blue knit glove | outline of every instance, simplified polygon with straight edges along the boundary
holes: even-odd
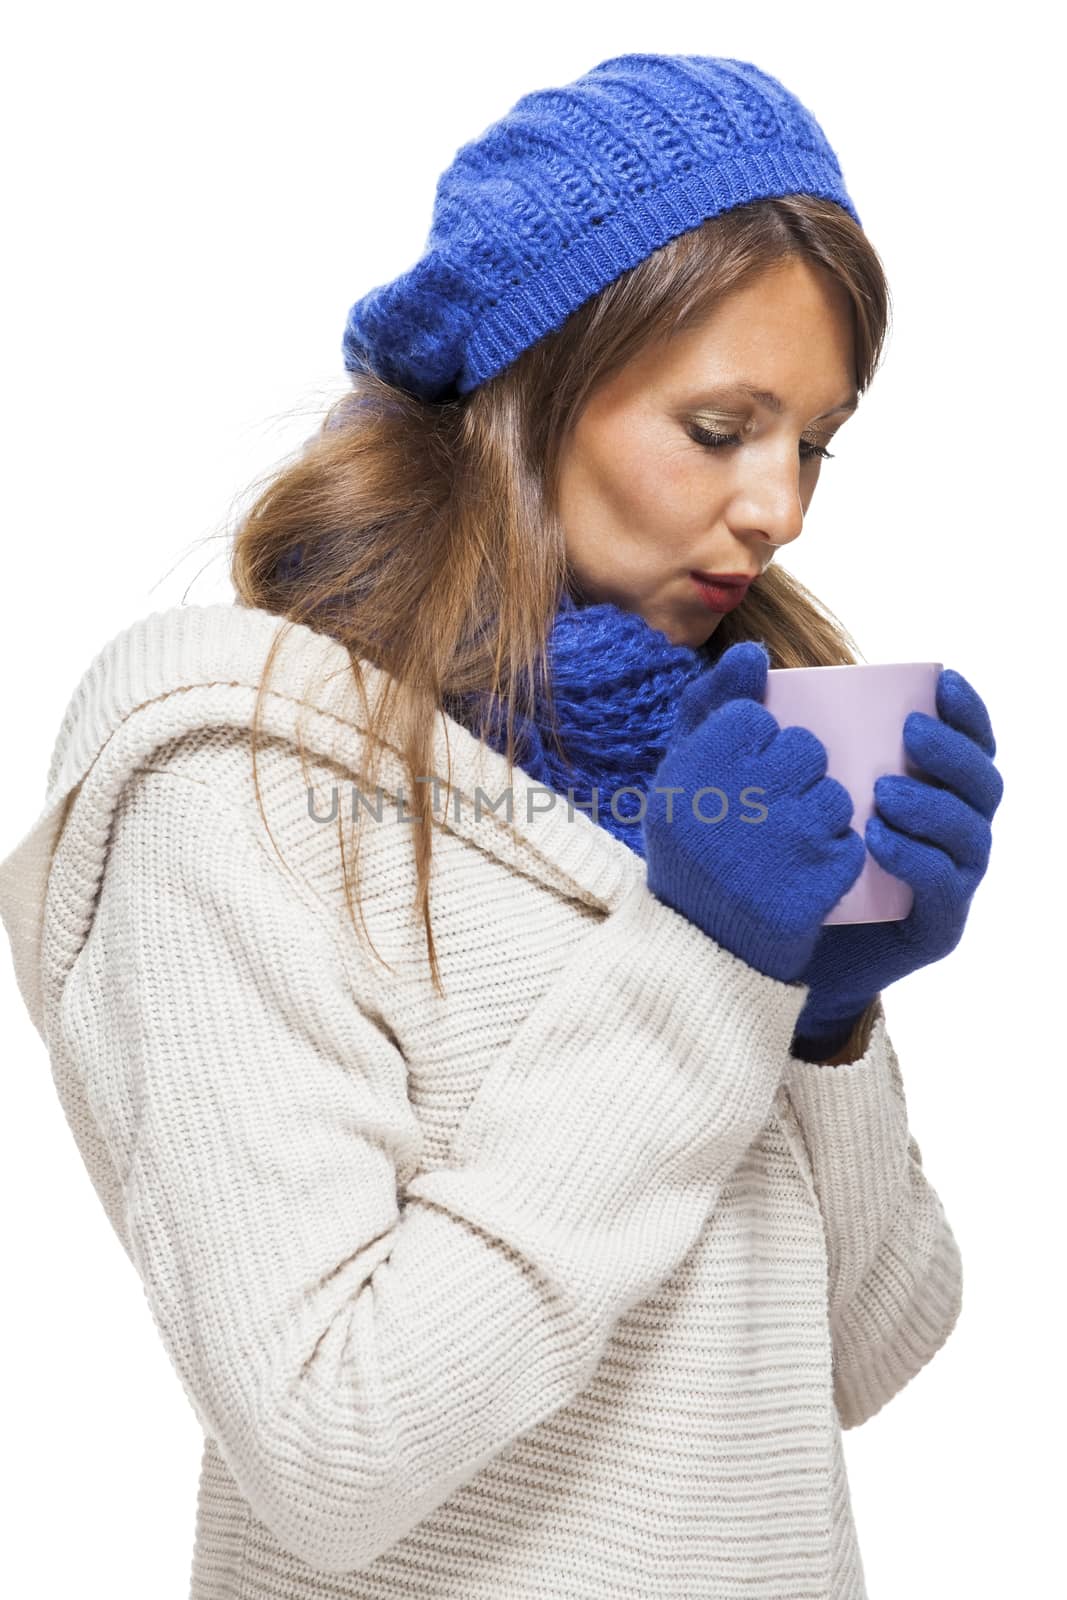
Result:
[[[903,737],[908,756],[931,778],[884,774],[875,783],[876,812],[866,824],[866,844],[881,867],[913,886],[914,904],[907,918],[893,922],[823,927],[803,978],[811,991],[797,1023],[794,1047],[803,1056],[818,1058],[835,1053],[849,1036],[855,1021],[880,991],[901,978],[948,955],[960,941],[975,891],[987,869],[991,846],[991,822],[1003,795],[1003,778],[993,762],[996,745],[986,705],[970,684],[957,672],[947,668],[940,674],[936,694],[937,718],[913,710],[904,721]]]
[[[863,840],[849,825],[855,807],[845,786],[827,775],[827,750],[811,731],[794,725],[783,729],[762,704],[770,658],[761,643],[746,640],[731,647],[683,691],[667,750],[652,779],[643,822],[648,887],[657,896],[750,966],[782,981],[795,981],[810,963],[823,920],[858,878],[865,860]],[[674,787],[683,792],[663,795],[657,789]]]

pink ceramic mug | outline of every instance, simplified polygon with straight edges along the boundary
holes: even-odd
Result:
[[[923,662],[770,669],[763,703],[782,727],[795,724],[811,730],[827,748],[827,774],[842,783],[853,799],[854,811],[851,825],[863,838],[866,822],[875,812],[874,783],[881,774],[922,775],[908,756],[903,743],[903,723],[912,709],[936,716],[936,688],[942,664]],[[852,924],[904,919],[912,908],[913,894],[909,884],[885,871],[868,851],[863,869],[857,881],[824,919],[824,924]]]

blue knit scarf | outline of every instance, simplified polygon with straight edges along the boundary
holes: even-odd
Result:
[[[561,760],[552,744],[544,701],[539,692],[533,722],[515,712],[516,761],[521,770],[564,798],[573,790],[573,805],[640,854],[644,855],[640,793],[647,790],[665,752],[674,725],[679,697],[689,682],[712,663],[708,648],[676,645],[637,614],[608,603],[579,606],[567,594],[558,609],[547,643],[557,727],[570,767]],[[449,704],[449,714],[473,729],[480,696]],[[502,754],[506,746],[506,726],[501,712],[484,733],[488,743]]]

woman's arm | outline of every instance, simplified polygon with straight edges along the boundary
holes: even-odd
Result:
[[[910,1132],[901,1072],[879,999],[860,1023],[840,1059],[820,1064],[790,1058],[785,1081],[808,1150],[827,1235],[830,1313],[837,1407],[843,1427],[854,1427],[870,1418],[926,1364],[947,1339],[958,1318],[962,1301],[962,1265],[959,1249],[938,1196],[924,1173],[920,1148]],[[865,1046],[854,1054],[865,1026],[870,1030]]]
[[[311,908],[255,832],[255,811],[220,801],[210,786],[163,769],[138,772],[118,804],[94,921],[62,995],[63,1046],[82,1075],[121,1182],[123,1223],[155,1322],[191,1402],[254,1512],[284,1547],[320,1571],[364,1570],[509,1444],[572,1400],[591,1379],[618,1317],[650,1294],[690,1252],[725,1181],[767,1120],[806,990],[765,977],[717,946],[638,883],[618,908],[582,936],[480,1083],[443,1166],[423,1171],[421,1127],[407,1096],[406,1062],[379,1009],[356,1001],[350,963],[365,957],[318,902]]]

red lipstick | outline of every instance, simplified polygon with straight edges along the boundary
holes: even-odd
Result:
[[[699,596],[708,607],[715,612],[724,613],[737,607],[742,602],[755,575],[747,574],[706,574],[691,572],[690,577]]]

